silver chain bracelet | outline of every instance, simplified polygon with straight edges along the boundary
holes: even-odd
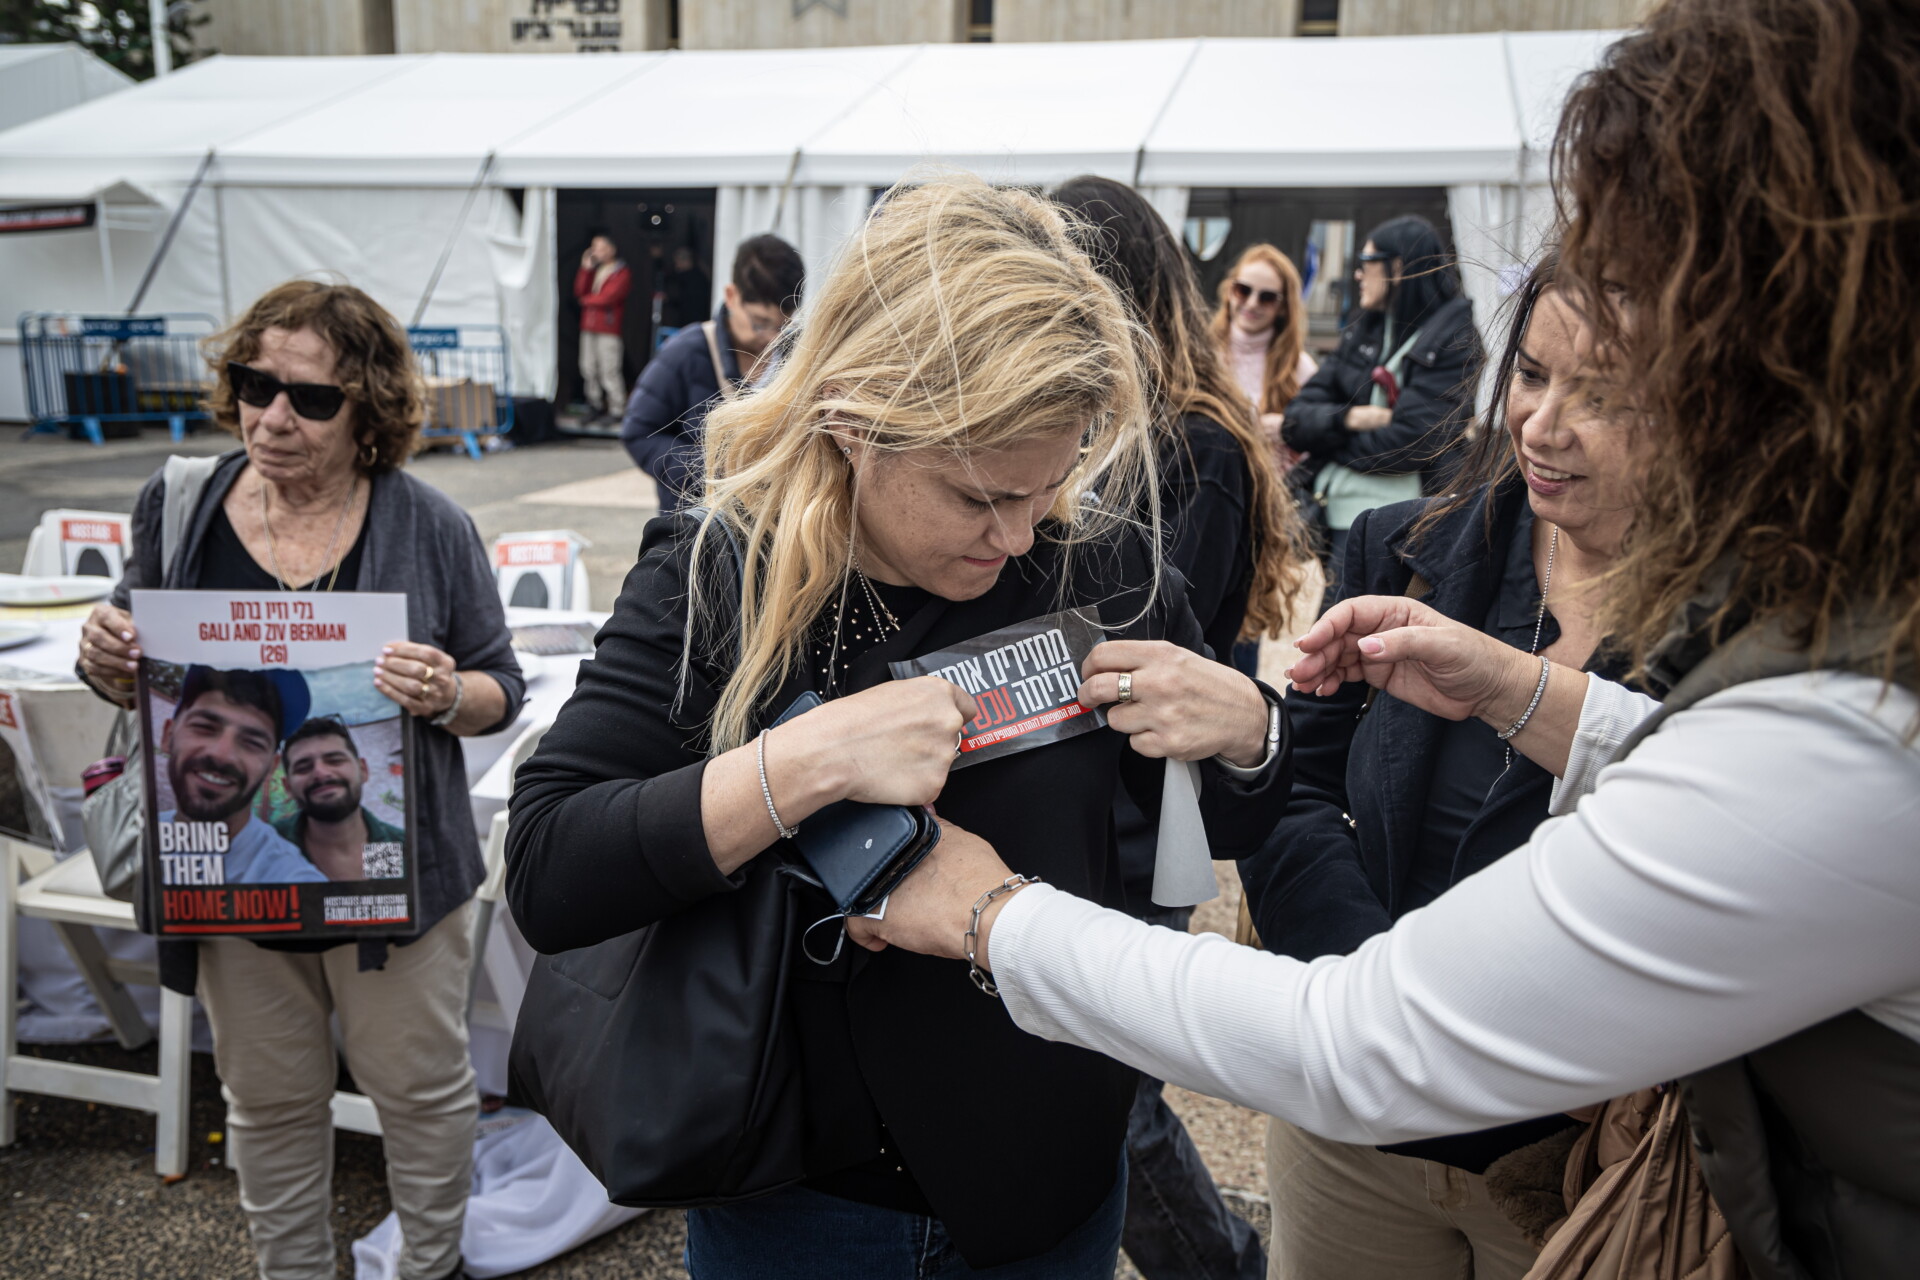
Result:
[[[1541,672],[1531,701],[1521,716],[1503,732],[1499,732],[1497,736],[1500,741],[1507,741],[1519,733],[1527,724],[1540,703],[1548,683],[1551,667],[1551,661],[1542,655],[1541,660]]]
[[[756,739],[756,753],[760,783],[767,811],[780,837],[791,840],[797,836],[797,828],[790,828],[782,821],[775,807],[767,774],[764,752],[764,746],[769,730],[764,728]]]
[[[969,977],[977,988],[990,996],[999,998],[1000,992],[990,973],[977,963],[978,932],[982,913],[992,901],[1026,885],[1041,883],[1041,878],[1015,874],[1010,876],[1001,884],[982,894],[973,905],[969,927],[963,938],[964,953],[969,965]]]

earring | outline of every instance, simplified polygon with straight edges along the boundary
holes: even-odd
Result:
[[[360,456],[363,467],[370,468],[378,461],[378,451],[373,442],[369,441],[364,442]]]
[[[851,450],[850,446],[842,446],[841,451],[846,458],[850,461],[851,457]]]

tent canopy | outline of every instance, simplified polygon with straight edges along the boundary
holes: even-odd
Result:
[[[129,76],[77,45],[69,43],[0,45],[0,132],[125,88],[134,83]]]
[[[176,74],[0,133],[0,199],[21,198],[62,170],[142,183],[183,183],[210,148],[218,155],[211,180],[228,185],[467,187],[491,154],[490,186],[887,185],[922,163],[968,166],[998,181],[1044,183],[1087,171],[1150,185],[1290,186],[1447,184],[1526,181],[1571,78],[1593,64],[1612,33],[1542,33],[1336,40],[1261,39],[1121,41],[1092,44],[965,44],[842,49],[644,53],[597,56],[449,54],[310,58],[211,57]],[[1247,112],[1249,85],[1269,106]]]

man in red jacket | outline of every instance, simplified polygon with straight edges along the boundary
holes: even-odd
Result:
[[[627,400],[623,374],[623,326],[625,302],[631,287],[631,272],[617,254],[617,247],[607,234],[594,234],[575,279],[574,292],[581,309],[581,329],[579,337],[579,363],[585,398],[594,411],[588,425],[618,420]]]

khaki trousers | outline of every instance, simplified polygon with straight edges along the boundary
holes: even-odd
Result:
[[[264,1280],[335,1280],[336,1264],[330,1221],[334,1134],[330,1106],[338,1071],[329,1017],[338,1015],[346,1061],[355,1082],[374,1102],[383,1130],[390,1192],[404,1241],[398,1274],[402,1280],[440,1280],[456,1267],[471,1176],[477,1104],[465,1019],[474,905],[470,900],[409,945],[393,947],[384,970],[358,972],[358,948],[351,943],[309,955],[269,950],[240,939],[214,939],[201,944],[198,993],[213,1029],[216,1063],[228,1109],[228,1133],[239,1172],[241,1201]]]
[[[1532,1264],[1539,1252],[1489,1200],[1484,1178],[1450,1166],[1323,1139],[1277,1119],[1270,1119],[1267,1142],[1268,1179],[1273,1225],[1268,1280],[1519,1280]]]
[[[619,417],[623,415],[626,405],[626,393],[623,375],[623,339],[621,335],[581,331],[579,338],[579,364],[585,398],[592,407]]]

